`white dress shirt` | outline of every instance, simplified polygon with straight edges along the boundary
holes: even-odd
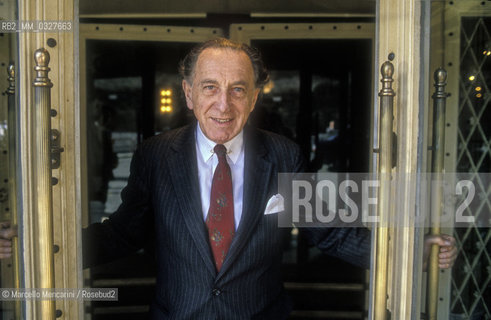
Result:
[[[205,136],[200,128],[199,124],[197,124],[196,137],[196,144],[198,171],[200,190],[203,218],[206,220],[210,204],[211,186],[215,169],[218,163],[218,158],[214,152],[214,148],[216,143],[210,140]],[[227,150],[227,154],[226,158],[231,170],[232,178],[234,205],[234,215],[235,229],[237,230],[242,214],[243,198],[244,166],[244,157],[243,130],[235,137],[224,144]]]

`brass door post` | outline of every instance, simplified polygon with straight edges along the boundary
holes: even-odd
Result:
[[[390,205],[393,140],[393,102],[395,94],[392,87],[394,67],[391,62],[387,61],[381,66],[382,81],[382,88],[379,93],[380,101],[380,116],[381,120],[380,133],[378,175],[380,183],[378,198],[377,212],[380,220],[378,224],[376,236],[376,263],[374,309],[374,320],[383,320],[387,319],[387,309],[388,265],[387,267],[389,244],[389,232],[388,223],[390,215]]]
[[[433,122],[432,149],[432,158],[431,162],[432,170],[432,183],[435,183],[431,193],[431,226],[430,231],[431,235],[440,235],[440,219],[443,209],[443,185],[445,126],[446,99],[448,95],[445,91],[447,73],[444,69],[440,68],[434,72],[435,88],[435,92],[432,97],[434,99]],[[428,268],[428,286],[426,303],[427,317],[428,320],[437,320],[439,277],[439,271],[438,260],[439,246],[435,244],[431,246],[430,258]]]
[[[51,135],[51,122],[50,115],[51,103],[50,90],[53,85],[48,77],[50,56],[46,49],[42,48],[35,51],[34,57],[36,64],[34,68],[36,72],[36,77],[33,82],[34,90],[34,124],[35,128],[34,151],[34,168],[36,171],[34,185],[37,194],[34,206],[34,217],[35,263],[36,267],[35,284],[37,288],[44,289],[54,289],[53,223],[52,212],[51,151],[50,145]],[[36,313],[43,319],[55,319],[55,303],[51,300],[40,300],[36,302]]]

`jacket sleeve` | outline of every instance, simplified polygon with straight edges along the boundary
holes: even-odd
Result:
[[[108,220],[101,223],[94,223],[82,230],[83,252],[83,264],[84,268],[93,266],[111,261],[122,257],[143,247],[146,242],[149,238],[152,230],[151,224],[153,220],[153,211],[151,205],[151,198],[148,181],[149,173],[146,167],[141,148],[135,152],[131,162],[130,174],[127,186],[123,190],[121,194],[122,199],[122,203],[116,212],[111,215]]]
[[[354,228],[322,228],[319,227],[315,228],[304,228],[302,231],[304,232],[311,243],[319,248],[323,252],[329,255],[337,257],[352,264],[366,269],[370,268],[371,240],[371,233],[369,229],[361,227],[357,228],[353,227]]]
[[[370,268],[371,250],[371,231],[359,224],[357,227],[335,226],[337,227],[312,227],[300,228],[311,244],[317,246],[322,252],[331,256],[335,256],[352,264],[366,269]],[[298,149],[293,172],[301,173],[305,171],[306,167],[304,159],[300,154]]]

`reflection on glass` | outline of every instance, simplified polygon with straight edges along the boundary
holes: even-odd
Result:
[[[89,213],[89,222],[100,222],[105,219],[117,209],[121,202],[120,193],[127,183],[132,155],[135,150],[143,140],[152,136],[187,124],[194,117],[186,107],[181,87],[181,81],[177,67],[179,62],[194,44],[189,43],[128,41],[120,40],[87,40],[86,45],[86,84],[87,154]],[[89,269],[91,282],[86,286],[97,286],[97,281],[132,278],[141,279],[153,279],[155,275],[152,247],[149,246],[120,260]],[[132,296],[131,302],[121,301],[123,305],[146,305],[153,297],[153,285],[137,287],[119,287],[119,297]],[[99,308],[114,307],[114,302],[92,302],[91,306],[95,311]],[[96,311],[92,316],[97,318]],[[141,313],[147,312],[145,308]]]
[[[195,118],[185,104],[181,87],[181,77],[177,72],[177,68],[173,73],[165,72],[165,68],[162,66],[157,66],[155,81],[155,86],[160,92],[160,101],[159,108],[156,108],[155,117],[155,132],[156,134],[183,126],[193,120]]]
[[[270,72],[271,81],[265,86],[255,109],[251,115],[250,121],[254,126],[286,136],[299,144],[304,156],[308,161],[306,170],[311,172],[322,171],[358,171],[365,172],[368,168],[368,155],[371,101],[371,42],[367,40],[310,40],[277,39],[273,40],[252,40],[251,44],[259,49]],[[330,292],[312,294],[308,291],[290,290],[288,283],[330,283],[335,282],[364,283],[365,272],[340,260],[336,260],[326,256],[308,242],[301,230],[295,228],[289,233],[285,233],[282,269],[283,277],[296,308],[323,310],[327,309],[359,311],[364,309],[364,297],[362,291],[355,291],[344,294],[339,292],[334,293]]]
[[[297,71],[272,70],[270,73],[270,81],[264,88],[262,98],[258,103],[256,109],[251,115],[250,120],[253,125],[285,136],[293,140],[296,138],[297,116],[299,111],[299,101],[300,79]]]
[[[126,184],[129,173],[129,163],[133,152],[137,145],[137,110],[135,106],[140,104],[141,99],[142,83],[141,77],[119,77],[117,78],[99,78],[93,80],[93,95],[90,100],[87,117],[88,148],[90,156],[88,156],[90,195],[91,222],[100,222],[108,215],[115,211],[121,202],[120,193]]]
[[[121,203],[120,194],[127,182],[132,154],[140,143],[146,138],[181,126],[189,122],[193,117],[186,107],[182,96],[181,81],[177,68],[179,61],[193,44],[186,43],[89,40],[87,46],[87,151],[90,221],[99,223],[115,211]]]
[[[312,84],[312,94],[314,130],[311,140],[311,160],[314,164],[314,167],[317,172],[339,172],[340,167],[339,144],[340,109],[343,109],[343,100],[341,82],[338,78],[319,75],[313,75]]]

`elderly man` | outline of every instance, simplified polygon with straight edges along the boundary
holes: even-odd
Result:
[[[290,230],[277,228],[277,214],[264,214],[269,200],[277,193],[278,172],[300,172],[304,164],[298,146],[283,137],[246,126],[248,118],[253,110],[261,88],[268,78],[258,53],[248,46],[223,39],[216,39],[201,44],[192,50],[181,65],[182,83],[187,105],[194,113],[198,122],[145,141],[134,155],[128,184],[122,194],[123,204],[105,223],[92,225],[84,231],[84,257],[88,266],[114,259],[142,247],[150,234],[155,244],[157,265],[157,286],[152,311],[152,319],[286,319],[290,311],[280,275],[283,233]],[[369,267],[370,235],[366,229],[318,228],[307,231],[309,237],[321,250],[361,266]],[[436,237],[427,242],[441,245],[440,267],[449,267],[455,258],[455,249],[451,238]]]

